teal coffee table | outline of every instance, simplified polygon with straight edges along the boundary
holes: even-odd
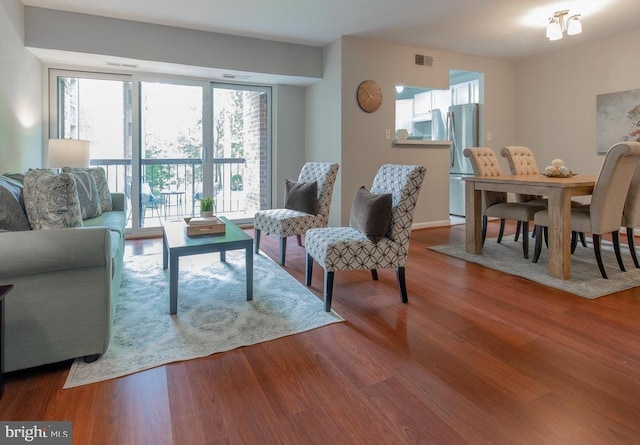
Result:
[[[177,313],[179,257],[184,256],[216,252],[220,252],[220,260],[224,263],[226,251],[244,249],[245,257],[247,301],[253,300],[253,238],[247,234],[236,225],[225,217],[219,217],[225,224],[225,233],[206,235],[188,236],[186,230],[186,225],[183,220],[164,220],[163,225],[163,269],[169,268],[170,308],[170,316]]]

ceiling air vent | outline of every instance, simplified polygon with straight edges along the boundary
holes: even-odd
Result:
[[[415,54],[415,63],[416,65],[425,66],[433,66],[433,57],[419,54]]]

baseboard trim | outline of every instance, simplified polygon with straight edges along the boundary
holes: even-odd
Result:
[[[441,227],[450,226],[452,225],[451,220],[447,219],[448,220],[433,221],[421,223],[416,223],[412,225],[412,230],[416,230],[428,228]]]

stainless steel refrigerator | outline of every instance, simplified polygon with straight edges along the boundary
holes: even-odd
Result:
[[[464,182],[463,177],[473,175],[473,171],[470,161],[462,154],[465,148],[478,146],[478,128],[479,108],[478,104],[464,104],[460,105],[449,106],[447,116],[447,139],[451,141],[450,164],[450,214],[458,216],[465,216]]]

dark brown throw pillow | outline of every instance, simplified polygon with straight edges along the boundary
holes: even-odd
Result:
[[[386,235],[391,221],[392,203],[392,194],[374,194],[370,192],[363,186],[356,192],[352,205],[350,216],[350,226],[357,229],[361,232],[366,235],[369,240],[376,244]]]
[[[316,181],[308,183],[297,182],[286,179],[285,202],[285,209],[295,210],[311,214],[318,214],[317,184]]]

